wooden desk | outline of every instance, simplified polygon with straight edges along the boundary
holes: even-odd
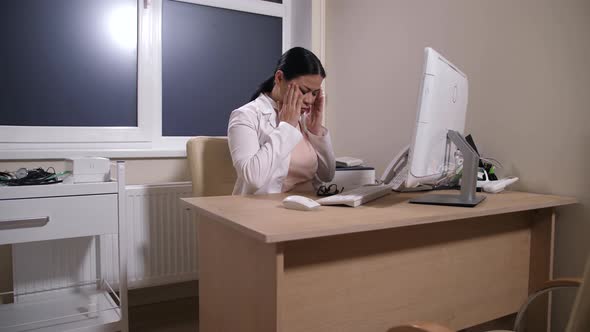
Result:
[[[206,197],[184,199],[188,206],[198,210],[199,306],[200,332],[221,331],[268,331],[309,332],[318,331],[385,332],[395,325],[414,320],[436,321],[458,329],[476,325],[517,311],[531,290],[551,276],[555,214],[553,207],[576,203],[574,198],[514,192],[507,192],[489,196],[476,208],[467,208],[408,204],[408,200],[419,194],[392,194],[357,208],[341,207],[324,207],[309,213],[282,208],[281,201],[287,195]],[[537,332],[546,329],[547,304],[533,308]]]

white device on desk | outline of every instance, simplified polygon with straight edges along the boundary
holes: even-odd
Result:
[[[477,171],[480,156],[470,145],[463,136],[468,102],[468,80],[466,75],[447,59],[431,48],[426,47],[424,53],[423,72],[417,106],[417,113],[408,160],[408,177],[405,185],[410,188],[422,184],[427,184],[431,185],[453,173],[458,166],[459,152],[462,156],[462,182],[460,195],[443,195],[435,194],[425,195],[411,199],[410,203],[474,207],[483,200],[486,196],[476,194]]]
[[[392,160],[383,173],[380,179],[379,183],[389,185],[394,191],[403,192],[410,192],[432,190],[434,186],[422,184],[407,188],[406,183],[408,176],[408,165],[410,146],[408,145],[401,150]]]
[[[360,166],[364,164],[364,161],[360,159],[352,157],[348,157],[344,156],[346,157],[337,157],[336,160],[336,166],[339,167],[349,167]]]
[[[345,205],[355,207],[389,194],[392,190],[397,191],[414,191],[431,190],[433,186],[421,185],[414,188],[406,188],[405,184],[408,174],[407,167],[409,151],[409,146],[407,146],[395,156],[383,173],[377,185],[369,185],[370,182],[359,187],[354,188],[350,187],[342,193],[319,199],[317,202],[323,205]],[[338,181],[332,181],[338,184]],[[345,190],[348,187],[344,186]]]
[[[403,187],[407,176],[407,167],[408,151],[409,147],[405,147],[392,161],[388,166],[382,175],[378,184],[374,184],[374,168],[373,171],[373,181],[365,183],[360,186],[352,187],[341,186],[345,188],[344,192],[334,195],[318,199],[317,202],[323,205],[345,205],[355,207],[389,194],[392,190],[398,190]],[[333,182],[340,185],[340,181],[334,180]],[[337,175],[339,173],[337,168]]]
[[[355,207],[389,194],[392,190],[399,191],[405,189],[404,185],[407,178],[407,166],[409,147],[405,147],[390,163],[382,175],[378,184],[365,184],[359,187],[349,189],[339,194],[334,195],[319,199],[317,202],[323,205],[345,205]],[[411,190],[419,190],[430,189],[433,187],[425,186],[421,186]]]
[[[432,185],[455,170],[453,163],[458,156],[457,151],[463,155],[461,191],[459,195],[424,195],[410,200],[411,203],[446,205],[469,207],[477,206],[486,196],[475,195],[479,155],[469,144],[462,135],[465,125],[468,95],[468,85],[467,76],[448,60],[431,48],[425,48],[422,79],[418,101],[418,111],[410,147],[399,153],[386,170],[379,186],[391,188],[396,185],[398,190],[405,181],[405,188],[413,188],[422,185]],[[363,186],[353,195],[345,192],[318,200],[319,204],[343,204],[355,206],[379,197],[385,194],[377,189]]]
[[[106,182],[110,180],[110,169],[111,165],[109,159],[100,157],[77,157],[66,159],[66,170],[72,173],[72,183]]]
[[[510,177],[506,178],[494,181],[490,181],[485,183],[482,188],[485,192],[492,193],[499,193],[503,191],[507,186],[518,181],[520,179],[517,177]]]
[[[330,183],[336,184],[339,188],[343,188],[346,190],[353,189],[365,185],[375,184],[375,169],[372,167],[337,167],[335,173],[334,177]]]
[[[302,196],[296,195],[292,195],[285,198],[282,202],[284,207],[288,209],[299,210],[304,211],[308,211],[316,209],[321,205],[312,199]]]

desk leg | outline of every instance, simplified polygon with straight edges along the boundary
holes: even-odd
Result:
[[[532,212],[531,239],[529,278],[529,293],[532,293],[546,281],[552,278],[554,249],[555,215],[553,207]],[[550,295],[546,295],[535,300],[527,310],[527,317],[526,321],[527,331],[550,331],[551,307]]]
[[[283,260],[282,245],[266,244],[253,239],[203,215],[199,215],[198,220],[199,295],[199,332],[273,332],[280,331],[279,295],[283,271]]]

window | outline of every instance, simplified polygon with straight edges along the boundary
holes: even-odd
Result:
[[[162,98],[162,136],[194,136],[198,135],[219,136],[226,135],[228,122],[231,111],[248,102],[256,87],[273,72],[277,60],[282,52],[281,18],[169,0],[165,0],[163,8],[162,37]]]
[[[104,0],[91,2],[74,0],[8,0],[0,2],[0,35],[3,41],[3,50],[0,55],[0,151],[27,149],[74,149],[79,151],[91,149],[183,149],[188,136],[203,135],[225,135],[229,112],[247,102],[258,84],[271,74],[282,51],[290,47],[290,1],[236,0]]]
[[[50,1],[30,0],[0,1],[0,34],[4,46],[0,56],[0,142],[128,141],[146,139],[147,132],[137,107],[137,0],[107,0],[95,2],[82,2],[75,0],[54,0]]]
[[[107,0],[88,2],[73,0],[45,1],[19,0],[21,1],[3,1],[0,5],[0,37],[6,46],[1,53],[0,97],[2,113],[0,125],[30,126],[137,126],[137,69],[137,40],[136,5],[135,0]],[[65,6],[70,10],[64,11]]]

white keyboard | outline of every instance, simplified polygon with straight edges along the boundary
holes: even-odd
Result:
[[[363,186],[338,194],[315,200],[322,205],[345,205],[355,207],[386,195],[392,192],[392,187],[389,185],[366,185],[368,186]]]

